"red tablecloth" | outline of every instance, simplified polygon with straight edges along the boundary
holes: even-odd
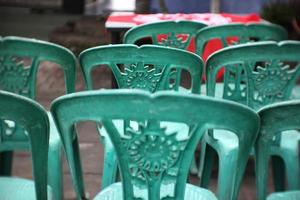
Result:
[[[261,18],[256,14],[238,15],[234,14],[222,13],[221,14],[205,13],[184,14],[178,13],[180,14],[141,14],[127,13],[121,12],[119,13],[112,13],[108,18],[106,22],[106,28],[130,28],[142,24],[152,22],[167,20],[188,20],[206,23],[206,24],[211,25],[218,25],[232,23],[246,23],[261,22]],[[221,49],[223,46],[221,40],[214,40],[209,42],[206,47],[202,56],[203,60],[206,61],[207,57],[211,54],[217,50]],[[195,44],[194,40],[192,40],[188,49],[190,51],[195,52]],[[219,74],[218,79],[220,78],[221,74]]]
[[[223,13],[219,14],[208,13],[182,14],[181,13],[177,14],[136,14],[129,12],[116,12],[111,14],[108,18],[106,22],[106,28],[130,28],[134,26],[146,23],[167,20],[188,20],[201,22],[205,23],[209,25],[216,25],[232,23],[237,22],[243,23],[256,22],[260,22],[260,17],[256,14],[239,15]]]

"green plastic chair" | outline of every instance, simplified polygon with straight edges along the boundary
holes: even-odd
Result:
[[[222,42],[223,48],[229,46],[239,44],[243,44],[248,42],[267,41],[277,41],[286,40],[288,36],[287,31],[282,27],[278,25],[268,23],[262,24],[264,23],[252,23],[246,24],[234,23],[229,24],[205,27],[198,31],[196,35],[196,53],[199,55],[203,55],[204,50],[209,41],[218,39]]]
[[[259,194],[258,199],[265,199],[267,195],[268,171],[270,157],[272,156],[273,140],[274,137],[279,137],[282,132],[282,136],[283,135],[291,130],[299,130],[300,126],[299,120],[300,118],[300,100],[294,100],[285,102],[273,104],[265,107],[261,109],[258,113],[261,118],[261,128],[260,133],[257,139],[255,147],[256,159],[256,166],[257,176],[261,177],[259,178],[256,183],[259,189],[258,194]],[[266,200],[298,200],[300,197],[300,190],[296,191],[278,192],[271,194]],[[300,180],[299,174],[295,173],[293,178]],[[294,158],[294,159],[298,160],[298,157]],[[299,132],[296,133],[300,134]]]
[[[136,26],[132,28],[126,32],[123,39],[123,43],[128,44],[132,44],[143,43],[147,42],[154,45],[165,46],[177,48],[187,50],[195,35],[198,30],[208,25],[198,22],[191,21],[187,21],[181,20],[183,21],[164,21],[144,24],[142,25]]]
[[[13,121],[24,128],[29,138],[29,143],[32,154],[32,169],[34,181],[26,179],[14,177],[0,177],[0,199],[7,200],[35,199],[40,200],[52,199],[51,190],[47,190],[47,169],[48,157],[49,135],[49,120],[46,112],[41,106],[30,99],[14,94],[8,92],[0,91],[0,119]],[[0,148],[3,144],[1,141]],[[1,129],[1,132],[6,130]]]
[[[229,24],[205,27],[197,32],[196,37],[196,54],[203,56],[205,62],[208,54],[209,56],[212,52],[205,51],[207,46],[210,51],[214,51],[230,46],[238,44],[243,44],[248,42],[267,41],[278,41],[286,40],[288,37],[287,31],[282,27],[274,24],[266,23],[265,24],[259,23],[239,24],[241,23],[233,23]],[[218,82],[222,82],[223,72],[222,69],[217,75]],[[205,85],[201,86],[205,88]]]
[[[67,93],[75,92],[75,79],[76,59],[72,52],[62,46],[38,40],[18,37],[5,37],[0,39],[0,90],[4,90],[25,96],[35,100],[36,88],[36,80],[39,64],[43,61],[50,61],[59,64],[64,73],[66,89]],[[14,122],[6,120],[0,122],[0,126],[4,129],[0,135],[0,155],[1,165],[0,170],[0,174],[5,175],[10,175],[11,173],[13,151],[18,150],[29,150],[29,141],[24,129]],[[61,142],[50,113],[49,112],[50,126],[50,136],[49,159],[49,175],[48,184],[52,187],[54,195],[57,200],[63,199],[63,194],[61,152]]]
[[[234,45],[247,43],[248,42],[253,42],[264,41],[268,40],[279,41],[287,39],[287,33],[285,29],[280,26],[273,24],[252,23],[246,24],[234,23],[229,24],[205,27],[197,32],[196,37],[196,53],[201,56],[207,53],[204,52],[205,49],[210,42],[212,42],[216,45],[221,45],[218,47],[223,48]],[[201,147],[201,160],[202,165],[199,164],[198,176],[201,177],[201,186],[208,187],[208,180],[211,173],[206,173],[207,169],[203,170],[203,164],[207,162],[208,168],[213,166],[211,161],[205,162],[203,161],[204,153],[208,154],[212,150],[206,150],[209,152],[206,152],[205,148],[211,148],[205,145],[205,140]],[[223,90],[224,86],[222,82],[224,74],[224,71],[220,70],[215,76],[217,77],[216,92],[214,96],[223,97]],[[201,87],[201,91],[206,92],[206,86],[204,83]],[[237,95],[232,98],[236,101],[241,98]],[[227,186],[230,187],[230,185]]]
[[[203,28],[207,26],[206,24],[200,22],[180,20],[178,21],[163,21],[143,24],[132,28],[125,33],[123,40],[124,44],[141,44],[141,45],[149,43],[154,45],[165,46],[191,51],[195,51],[195,36],[198,31]],[[198,171],[195,159],[191,166],[191,173],[195,174]],[[181,73],[181,70],[176,73]]]
[[[215,96],[221,92],[217,90],[216,75],[221,68],[225,68],[223,89],[221,98],[238,102],[246,105],[255,110],[272,103],[286,100],[291,98],[292,89],[295,85],[300,72],[300,42],[294,41],[285,41],[280,43],[272,42],[259,42],[233,46],[225,48],[217,52],[210,56],[206,63],[207,91],[208,96]],[[300,138],[297,131],[290,131],[289,134],[283,134],[281,138],[277,138],[273,143],[272,148],[275,190],[280,190],[284,189],[284,165],[286,168],[288,185],[290,189],[295,189],[299,188],[299,180],[293,178],[299,176],[298,142]],[[199,175],[201,178],[201,187],[208,187],[210,177],[214,158],[215,158],[215,150],[218,152],[219,158],[223,167],[230,164],[236,159],[236,152],[239,148],[235,138],[227,136],[229,134],[219,131],[206,134],[202,143],[202,152],[201,156],[202,164],[200,167]],[[262,177],[257,176],[258,180]]]
[[[257,114],[250,109],[237,103],[193,94],[184,94],[172,91],[162,91],[152,94],[143,90],[122,89],[118,90],[111,90],[89,91],[66,95],[55,100],[50,108],[52,112],[64,145],[72,177],[73,183],[78,199],[84,198],[83,194],[80,174],[77,173],[80,167],[76,163],[78,159],[76,149],[73,148],[74,123],[89,120],[87,121],[101,122],[107,131],[115,149],[120,167],[121,179],[122,183],[115,183],[107,187],[96,195],[95,199],[114,199],[118,200],[145,199],[153,200],[164,199],[188,200],[199,199],[216,199],[213,193],[195,186],[186,183],[190,165],[193,159],[194,152],[201,137],[207,129],[224,129],[233,131],[239,138],[238,166],[233,162],[232,168],[236,169],[230,179],[224,180],[223,184],[230,184],[238,186],[246,165],[248,155],[251,149],[251,144],[254,144],[259,126],[259,119]],[[169,129],[164,125],[168,123],[181,123],[190,128],[187,134],[182,134],[175,129]],[[114,120],[130,121],[130,125],[124,130],[119,130],[115,125]],[[219,198],[226,200],[236,199],[236,195],[231,191],[227,191],[226,195]],[[224,113],[218,116],[214,113]],[[241,123],[236,123],[237,119]]]
[[[79,59],[83,73],[85,82],[88,90],[94,90],[94,86],[92,76],[92,71],[97,68],[102,67],[108,67],[113,73],[119,88],[138,89],[142,89],[150,92],[154,92],[162,90],[172,90],[184,92],[200,93],[200,78],[202,73],[203,63],[200,57],[192,53],[174,48],[163,47],[150,45],[144,45],[140,47],[130,44],[121,44],[119,45],[112,45],[97,47],[86,50],[80,54]],[[102,183],[102,189],[115,182],[116,178],[117,166],[115,152],[110,140],[105,139],[107,135],[106,131],[100,128],[99,130],[102,143],[104,144],[105,153],[104,154],[104,167]],[[183,68],[190,75],[191,83],[191,88],[186,88],[180,87],[181,85],[182,74],[177,71],[182,72]],[[117,128],[122,129],[126,128],[127,123],[124,124],[120,123]]]

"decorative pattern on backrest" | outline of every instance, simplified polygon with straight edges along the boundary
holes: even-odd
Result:
[[[284,60],[278,59],[275,56],[273,59],[262,62],[250,62],[246,63],[249,75],[248,81],[253,83],[251,83],[253,90],[253,95],[251,95],[252,100],[249,101],[253,103],[253,108],[259,108],[266,105],[276,102],[283,101],[289,99],[290,95],[290,90],[288,93],[286,92],[291,86],[293,87],[296,83],[296,79],[299,73],[300,67],[300,60],[296,63],[289,63]]]
[[[44,61],[48,61],[56,63],[63,69],[66,87],[66,92],[75,92],[75,76],[76,58],[69,50],[61,46],[52,43],[28,38],[16,37],[5,37],[0,39],[0,89],[31,98],[31,99],[35,99],[36,94],[36,78],[40,62]],[[25,130],[22,127],[18,126],[11,121],[6,120],[1,124],[5,130],[0,133],[0,140],[4,140],[23,141],[27,138]]]
[[[35,82],[38,69],[40,62],[45,61],[55,62],[64,71],[64,75],[67,93],[74,92],[75,90],[75,79],[76,59],[72,52],[61,46],[44,41],[27,38],[17,37],[5,37],[0,39],[0,85],[1,89],[20,94],[35,99]]]
[[[82,69],[88,89],[94,89],[93,86],[91,73],[94,68],[100,66],[106,66],[111,69],[118,84],[119,88],[137,89],[141,89],[153,92],[161,90],[179,90],[179,89],[183,69],[189,74],[191,81],[191,92],[195,93],[199,93],[200,82],[199,77],[202,72],[202,68],[203,64],[201,58],[200,58],[194,54],[181,50],[173,48],[168,48],[155,45],[144,45],[140,47],[129,44],[124,44],[122,45],[111,45],[92,48],[81,53],[79,57]]]
[[[246,156],[250,151],[252,145],[255,141],[259,119],[254,111],[234,103],[207,97],[202,97],[198,95],[189,95],[168,91],[158,92],[154,94],[139,90],[112,90],[89,91],[73,94],[59,98],[52,105],[51,109],[65,148],[69,165],[73,170],[75,166],[72,149],[74,133],[72,128],[74,124],[80,121],[92,120],[97,122],[101,120],[115,148],[121,173],[123,190],[123,199],[158,200],[184,199],[186,181],[188,177],[189,168],[196,148],[200,139],[207,129],[213,128],[231,130],[240,138],[241,155],[239,157],[241,164],[237,170],[242,173],[247,160]],[[128,120],[133,123],[127,127],[124,132],[116,127],[113,121],[117,119]],[[76,172],[72,170],[72,179],[76,180]],[[169,124],[181,124],[175,128]],[[75,191],[79,194],[79,188],[75,185]],[[214,115],[220,112],[225,115]],[[85,107],[84,111],[78,105]],[[186,126],[186,132],[181,129]],[[241,123],[236,123],[237,118]]]
[[[224,25],[214,26],[204,28],[197,33],[196,39],[196,43],[197,53],[201,56],[206,45],[210,40],[217,39],[221,41],[223,48],[234,45],[243,44],[250,42],[268,41],[279,41],[287,39],[287,32],[281,27],[277,25],[271,24],[228,24]],[[246,81],[244,71],[240,69],[236,69],[238,66],[226,66],[226,71],[224,75],[223,79],[225,90],[223,94],[223,98],[227,99],[236,100],[242,103],[246,103],[246,97],[245,93],[247,89],[245,84],[242,84]],[[239,66],[242,67],[242,65]]]
[[[127,128],[126,133],[122,138],[124,152],[127,152],[128,158],[128,164],[131,175],[132,183],[135,187],[136,192],[135,196],[143,195],[139,197],[147,200],[147,193],[140,191],[149,187],[156,187],[161,184],[160,190],[167,190],[168,186],[171,193],[170,196],[174,195],[172,193],[174,189],[174,184],[176,181],[180,164],[179,160],[188,141],[188,137],[180,140],[177,139],[179,133],[175,132],[167,132],[166,128],[161,127],[157,124],[151,125],[149,121],[146,123],[140,123],[138,130],[131,127]]]
[[[280,43],[270,42],[263,42],[252,44],[241,45],[227,48],[213,55],[211,59],[213,61],[208,61],[208,65],[215,65],[211,63],[217,61],[219,66],[209,66],[213,71],[218,68],[220,68],[223,62],[226,69],[225,72],[226,82],[224,82],[224,91],[223,98],[229,99],[243,103],[255,109],[258,109],[268,104],[289,99],[291,94],[292,89],[295,85],[300,72],[300,56],[299,52],[300,46],[299,42],[285,42]],[[227,71],[229,65],[230,70]],[[211,80],[212,77],[208,78]],[[213,84],[212,82],[208,84]]]
[[[182,49],[187,49],[191,39],[194,35],[190,34],[177,34],[173,32],[169,33],[167,33],[154,36],[153,34],[152,38],[155,38],[153,44],[155,44],[163,46],[172,47]]]
[[[0,89],[18,94],[29,97],[31,97],[30,89],[30,84],[32,73],[32,68],[31,63],[36,63],[28,60],[30,63],[26,63],[26,59],[25,61],[24,58],[16,57],[12,55],[3,55],[0,51]]]
[[[5,37],[4,40],[0,42],[1,47],[0,48],[0,90],[3,90],[31,98],[35,98],[35,90],[32,86],[32,81],[35,81],[35,74],[37,70],[35,70],[37,57],[33,57],[25,56],[27,54],[21,51],[26,49],[17,50],[16,48],[13,52],[8,49],[2,47]],[[0,140],[4,141],[9,140],[19,141],[23,141],[27,139],[27,135],[25,130],[22,126],[18,126],[12,121],[6,120],[1,122],[2,130],[3,130],[0,134]]]
[[[137,89],[141,89],[146,90],[152,92],[156,91],[162,75],[162,71],[163,71],[160,66],[158,67],[150,64],[146,64],[142,62],[138,62],[127,65],[129,64],[125,64],[124,68],[124,73],[122,74],[122,78],[123,80],[120,85],[120,88]]]
[[[241,64],[234,64],[230,66],[226,66],[226,69],[224,73],[223,97],[224,99],[233,100],[241,103],[246,104],[246,95],[247,89],[245,84],[246,80],[244,68],[245,67]]]
[[[195,35],[198,30],[206,26],[206,25],[198,22],[188,21],[161,21],[163,22],[158,22],[140,25],[131,29],[125,34],[124,39],[124,43],[131,44],[135,44],[139,40],[144,39],[148,42],[147,38],[151,38],[151,44],[177,48],[186,50],[190,44],[191,40]],[[140,42],[143,43],[143,41]]]

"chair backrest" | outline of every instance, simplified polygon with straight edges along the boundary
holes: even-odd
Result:
[[[238,45],[225,48],[211,55],[207,61],[206,66],[207,88],[207,92],[209,96],[215,96],[216,88],[216,73],[223,67],[225,67],[223,93],[223,98],[237,101],[253,108],[257,109],[265,105],[276,102],[286,100],[290,98],[291,92],[296,83],[300,70],[300,42],[296,41],[284,41],[279,43],[273,42],[260,42]]]
[[[75,92],[76,68],[76,58],[71,51],[61,46],[47,42],[33,39],[18,37],[4,37],[0,39],[0,90],[8,91],[28,97],[32,99],[36,99],[36,84],[37,74],[41,61],[49,61],[57,64],[63,70],[64,74],[66,93],[70,93]],[[5,127],[6,130],[0,136],[2,142],[7,141],[18,141],[20,144],[12,146],[8,144],[8,146],[2,145],[0,151],[4,149],[14,149],[18,148],[23,149],[28,147],[27,137],[24,133],[24,130],[16,124],[6,121],[4,122],[0,122],[0,126]]]
[[[197,32],[196,37],[196,51],[198,55],[203,55],[204,50],[208,42],[212,40],[219,39],[224,47],[230,46],[232,45],[241,44],[249,42],[266,41],[277,41],[286,40],[288,35],[286,30],[280,26],[275,24],[251,23],[247,24],[233,23],[229,24],[214,26],[205,27]]]
[[[0,89],[3,90],[8,91],[35,99],[36,87],[36,76],[40,62],[45,61],[50,61],[58,64],[64,72],[65,83],[66,87],[66,92],[69,93],[75,92],[76,64],[76,59],[73,53],[69,50],[61,46],[51,43],[33,39],[18,37],[5,37],[0,39]]]
[[[243,158],[246,166],[247,156],[256,137],[259,125],[259,119],[256,113],[248,108],[237,103],[193,94],[183,94],[172,91],[163,91],[152,94],[141,90],[126,90],[111,90],[89,91],[71,94],[58,98],[52,105],[51,110],[65,146],[67,157],[71,164],[74,157],[72,144],[73,138],[73,125],[78,122],[88,120],[96,122],[100,121],[107,130],[116,151],[120,167],[123,186],[123,199],[130,199],[143,198],[151,200],[163,199],[161,190],[168,191],[170,196],[177,200],[184,199],[185,184],[188,177],[189,167],[199,140],[207,129],[213,128],[230,130],[239,137],[239,144],[243,151],[243,155],[237,155]],[[164,127],[164,122],[173,123],[182,123],[190,127],[188,135],[179,135],[178,132],[169,130]],[[128,120],[136,123],[126,129],[125,133],[120,133],[112,122],[116,119]],[[241,166],[236,170],[243,171],[245,166]],[[221,116],[215,113],[222,113]],[[75,175],[73,172],[73,181]]]
[[[190,21],[186,21],[182,20],[183,21],[164,21],[152,23],[143,24],[132,28],[125,33],[123,42],[126,44],[136,44],[139,40],[143,39],[145,40],[150,39],[150,44],[172,47],[186,50],[189,46],[192,40],[195,36],[196,32],[207,25],[199,22]]]
[[[189,73],[191,80],[191,92],[196,93],[200,93],[200,78],[202,73],[203,63],[200,57],[192,53],[182,50],[168,47],[164,47],[152,45],[144,45],[140,47],[130,44],[121,44],[119,45],[111,45],[103,46],[87,49],[80,54],[79,59],[86,83],[88,89],[93,89],[92,74],[92,70],[96,67],[107,65],[112,71],[119,87],[120,88],[132,88],[143,89],[152,92],[163,90],[178,90],[179,88],[183,69]]]
[[[300,121],[299,123],[300,115],[300,100],[290,100],[292,101],[287,101],[269,105],[261,109],[258,113],[261,119],[261,128],[256,142],[255,147],[257,162],[257,167],[256,171],[260,172],[261,177],[260,178],[261,182],[256,183],[261,185],[260,189],[262,192],[260,198],[265,199],[267,192],[268,169],[270,156],[269,152],[271,151],[272,145],[274,142],[274,138],[281,134],[285,134],[284,131],[295,130],[300,130]],[[295,179],[299,179],[300,177],[295,176]],[[285,199],[289,199],[293,196],[289,196],[291,197]],[[284,196],[282,194],[282,199]]]
[[[48,156],[49,134],[49,122],[47,114],[45,110],[40,105],[36,103],[32,100],[22,96],[14,94],[8,92],[0,91],[0,120],[9,120],[14,121],[24,128],[27,131],[31,147],[32,157],[33,176],[35,183],[35,189],[36,195],[38,200],[42,200],[47,199],[47,168]]]

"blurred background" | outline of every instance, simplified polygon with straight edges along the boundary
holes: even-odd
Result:
[[[222,0],[191,0],[187,1],[177,0],[0,0],[0,36],[15,35],[29,37],[56,42],[65,46],[77,53],[89,47],[107,43],[110,41],[107,34],[104,26],[105,20],[110,12],[119,11],[133,11],[139,13],[156,13],[160,12],[171,13],[203,13],[214,12],[243,14],[252,13],[256,13],[266,20],[283,26],[288,29],[291,39],[299,39],[299,30],[300,0],[254,0],[248,1],[232,0],[228,1]],[[294,26],[298,24],[298,28]]]

